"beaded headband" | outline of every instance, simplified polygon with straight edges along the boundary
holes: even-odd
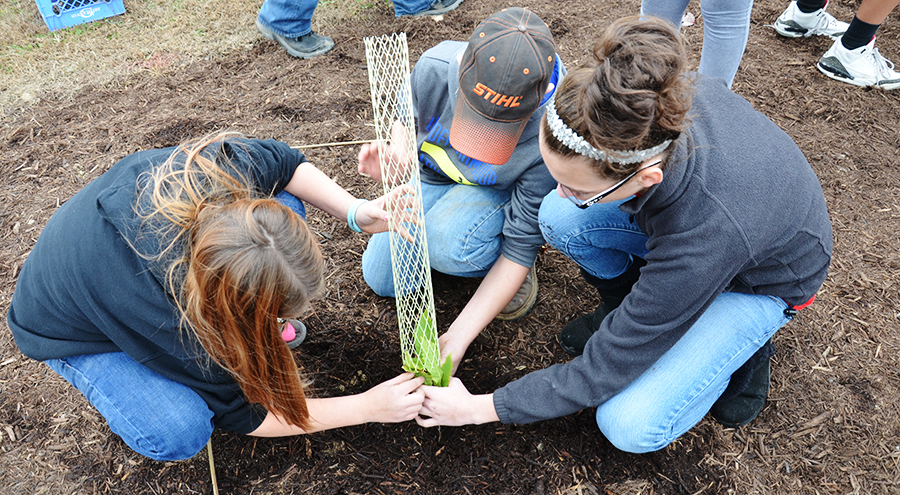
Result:
[[[566,125],[558,115],[555,106],[555,94],[548,103],[546,113],[548,125],[554,136],[566,147],[586,157],[599,161],[608,161],[623,164],[639,163],[662,152],[671,144],[672,140],[666,140],[660,144],[649,149],[629,151],[612,151],[608,153],[595,148]]]

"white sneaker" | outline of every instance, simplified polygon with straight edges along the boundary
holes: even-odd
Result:
[[[887,90],[897,89],[900,85],[900,73],[894,70],[894,63],[880,55],[878,49],[874,47],[875,39],[874,38],[868,44],[853,50],[846,49],[842,44],[840,39],[836,40],[832,46],[822,57],[816,66],[823,74],[834,79],[858,86],[870,86],[877,87]]]
[[[834,39],[842,35],[848,28],[850,24],[838,20],[830,14],[826,13],[827,3],[820,9],[811,13],[804,13],[797,8],[797,1],[792,1],[787,8],[777,19],[773,27],[781,35],[787,37],[807,37],[815,35],[829,36]]]

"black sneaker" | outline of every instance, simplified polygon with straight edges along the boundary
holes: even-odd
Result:
[[[594,312],[585,314],[574,320],[564,327],[558,336],[558,341],[562,349],[568,354],[574,356],[578,356],[582,354],[588,340],[599,328],[602,321],[612,310],[605,303],[600,305]]]
[[[739,428],[749,423],[759,415],[765,405],[770,387],[770,375],[771,371],[770,360],[775,351],[774,346],[770,340],[743,366],[733,375],[729,384],[722,396],[714,404],[710,411],[711,416],[723,426],[731,428]],[[753,373],[748,377],[741,377],[747,373]]]
[[[319,35],[313,32],[307,34],[296,38],[287,38],[275,33],[265,26],[257,19],[256,26],[259,32],[266,38],[270,40],[277,41],[287,52],[291,56],[304,59],[313,57],[324,54],[331,50],[335,44],[333,40],[329,37]]]
[[[424,16],[428,15],[432,16],[441,15],[456,9],[464,0],[437,0],[426,10],[411,15],[414,16]]]

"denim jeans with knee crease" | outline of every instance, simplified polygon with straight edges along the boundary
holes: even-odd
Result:
[[[726,388],[732,374],[791,319],[783,313],[788,305],[778,297],[737,293],[724,293],[719,295],[707,310],[679,341],[652,366],[621,392],[598,407],[596,417],[600,430],[618,448],[628,452],[641,453],[662,449],[698,423]],[[544,198],[539,215],[542,231],[547,241],[591,274],[604,279],[612,278],[626,271],[633,256],[645,257],[647,236],[617,207],[621,202],[596,204],[582,211],[553,191]]]
[[[511,191],[483,187],[453,184],[449,185],[437,185],[421,183],[423,207],[430,267],[441,273],[464,277],[484,277],[501,254],[502,241],[501,234],[504,223],[504,206],[510,201]],[[390,234],[386,232],[372,235],[362,258],[363,278],[376,294],[387,297],[396,297],[391,264]],[[415,289],[422,281],[411,281],[410,291]]]
[[[80,391],[106,420],[111,430],[136,452],[154,460],[167,461],[188,459],[199,453],[209,440],[213,430],[213,413],[202,398],[189,387],[166,378],[134,360],[123,352],[85,355],[47,360],[46,364]]]
[[[698,72],[707,76],[724,78],[730,89],[744,52],[749,34],[752,0],[705,0],[700,4],[704,30],[700,64]],[[658,17],[670,22],[677,28],[681,26],[682,17],[691,0],[643,0],[641,4],[641,15]]]
[[[202,398],[189,387],[160,375],[134,360],[123,352],[83,355],[45,361],[47,365],[79,390],[107,421],[111,430],[122,438],[125,443],[136,452],[154,460],[165,461],[188,459],[194,456],[207,444],[213,430],[213,413]],[[301,200],[282,190],[275,198],[305,219],[305,208]]]

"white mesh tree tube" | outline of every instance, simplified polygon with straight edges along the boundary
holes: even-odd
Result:
[[[402,206],[390,201],[386,208],[390,217],[390,250],[399,326],[403,368],[425,378],[425,385],[446,385],[449,380],[451,364],[449,356],[442,367],[438,345],[433,294],[421,196],[421,185],[416,154],[408,49],[405,33],[364,38],[377,142],[382,151],[389,143],[393,152],[379,152],[383,188],[386,195],[399,186],[408,185],[415,191],[415,197],[406,196]],[[396,132],[398,124],[403,126],[404,132]],[[400,234],[404,231],[408,233],[408,239]]]

